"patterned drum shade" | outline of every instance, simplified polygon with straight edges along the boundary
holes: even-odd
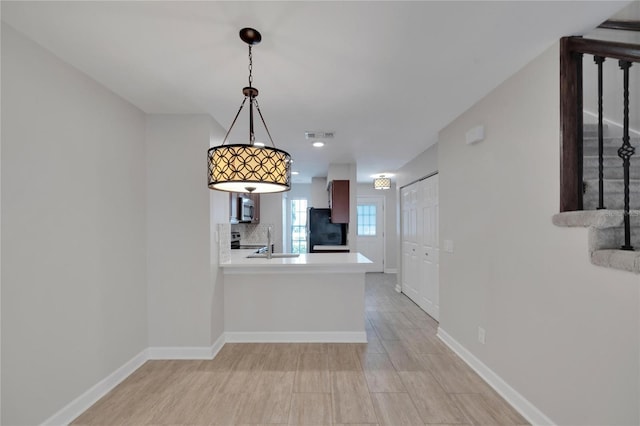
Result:
[[[291,156],[286,152],[277,148],[263,147],[241,144],[223,145],[214,147],[208,150],[208,188],[222,191],[252,193],[272,193],[289,191],[291,183]]]
[[[374,178],[374,189],[378,189],[383,190],[390,189],[390,186],[391,182],[389,178],[384,177]]]

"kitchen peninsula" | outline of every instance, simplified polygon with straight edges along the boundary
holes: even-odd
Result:
[[[359,253],[311,253],[292,258],[247,258],[252,250],[234,250],[229,260],[220,264],[223,270],[224,283],[225,325],[227,341],[258,342],[366,342],[364,319],[365,303],[365,267],[371,261]]]

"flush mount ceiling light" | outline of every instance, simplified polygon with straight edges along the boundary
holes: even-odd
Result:
[[[290,190],[291,180],[291,156],[286,152],[276,148],[266,124],[257,101],[258,90],[252,86],[252,46],[261,42],[261,35],[257,30],[250,28],[243,28],[240,32],[240,38],[249,46],[249,86],[243,88],[244,99],[221,145],[208,149],[208,185],[210,189],[233,192],[258,193],[270,193],[281,192]],[[245,104],[249,98],[249,144],[225,144],[232,129]],[[271,143],[273,147],[260,146],[255,140],[254,127],[254,106],[257,111]]]
[[[373,182],[374,186],[374,189],[383,190],[385,190],[390,189],[391,183],[390,178],[386,177],[385,175],[381,175],[380,177],[375,178]]]
[[[316,141],[312,143],[312,146],[318,148],[323,147],[325,145],[324,142],[320,141]]]

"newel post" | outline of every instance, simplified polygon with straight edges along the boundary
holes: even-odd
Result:
[[[572,50],[570,37],[565,37],[560,40],[560,112],[561,134],[560,146],[561,151],[560,172],[561,183],[560,188],[560,212],[582,210],[583,206],[583,147],[582,143],[583,125],[582,54]]]

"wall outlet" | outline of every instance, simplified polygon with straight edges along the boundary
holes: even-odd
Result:
[[[478,340],[481,344],[485,344],[486,336],[486,332],[484,328],[480,327],[478,327]]]

